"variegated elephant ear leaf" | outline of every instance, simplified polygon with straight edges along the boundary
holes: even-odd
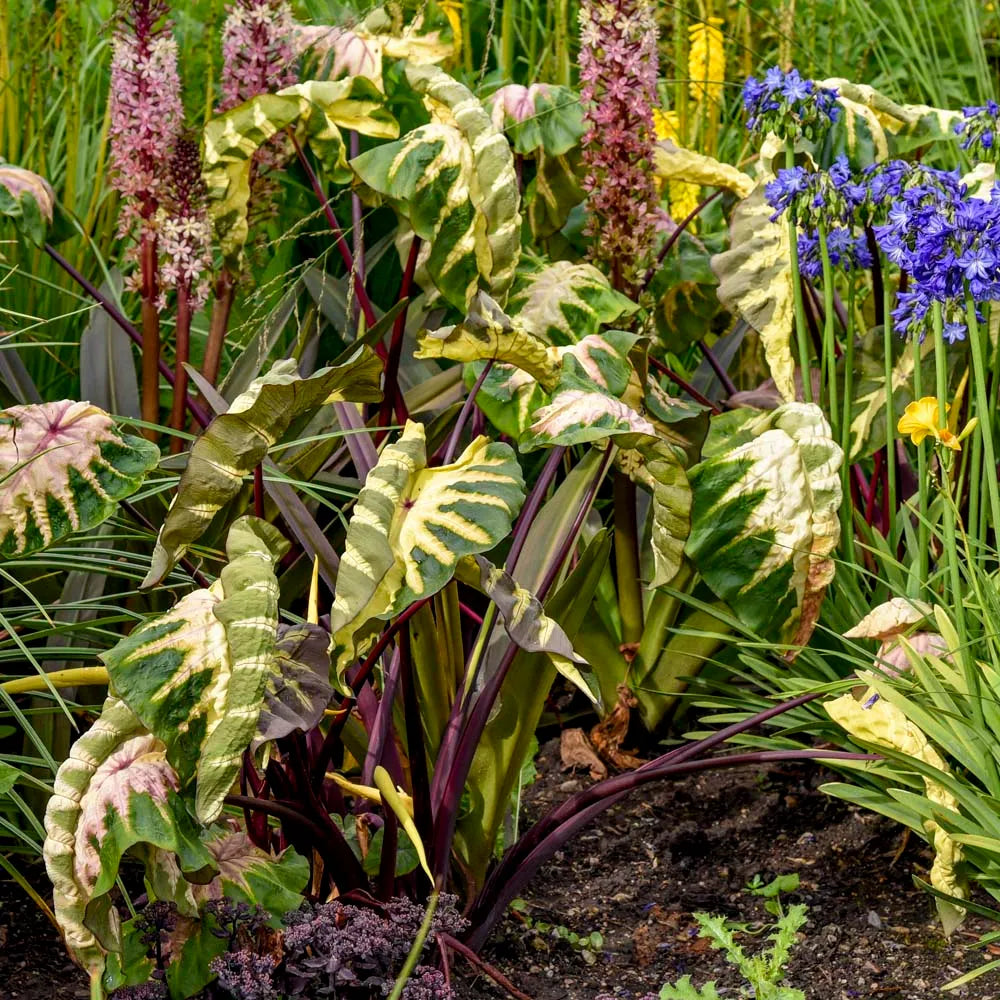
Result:
[[[147,621],[103,656],[114,688],[153,734],[161,739],[185,794],[192,794],[198,820],[208,824],[217,817],[238,770],[242,755],[256,733],[266,684],[273,669],[278,618],[278,587],[273,567],[288,546],[274,527],[256,518],[244,517],[233,524],[227,540],[228,562],[213,587],[190,592],[168,613]]]
[[[763,179],[748,197],[737,206],[732,216],[730,249],[713,256],[711,267],[719,281],[717,296],[724,306],[742,316],[759,334],[769,369],[778,391],[784,400],[793,400],[795,396],[794,374],[795,368],[790,342],[793,325],[793,290],[787,226],[770,220],[773,210],[765,198]]]
[[[519,277],[507,304],[508,311],[518,324],[549,343],[559,345],[573,344],[587,336],[599,333],[602,328],[633,314],[639,307],[630,299],[613,289],[605,276],[592,264],[557,261]]]
[[[253,156],[261,146],[282,130],[293,129],[303,145],[308,144],[333,182],[346,184],[353,178],[346,159],[346,146],[341,130],[351,130],[374,138],[392,139],[399,135],[398,124],[384,106],[384,96],[372,81],[360,75],[341,80],[304,82],[284,89],[275,94],[262,94],[208,122],[204,131],[204,178],[209,194],[209,208],[225,258],[237,267],[248,235],[248,209]]]
[[[690,528],[691,490],[681,457],[670,440],[665,439],[651,421],[634,410],[624,401],[589,388],[585,379],[579,377],[554,395],[551,402],[535,411],[533,423],[520,442],[521,449],[527,451],[541,446],[570,445],[613,440],[619,448],[615,458],[618,468],[651,494],[651,544],[654,560],[654,576],[650,586],[665,586],[676,574],[682,562],[684,545]]]
[[[511,283],[520,254],[520,198],[511,149],[477,99],[466,88],[435,66],[408,66],[407,79],[424,96],[432,112],[432,123],[412,130],[396,142],[384,144],[353,159],[350,164],[368,187],[385,197],[425,243],[422,264],[431,281],[447,301],[465,314],[480,285],[502,302]]]
[[[331,636],[318,625],[303,623],[279,627],[275,664],[269,676],[252,748],[262,743],[279,739],[297,730],[307,731],[320,722],[334,692],[329,680],[331,661],[329,648]]]
[[[601,707],[599,687],[588,666],[577,654],[561,626],[545,613],[543,606],[536,596],[516,582],[511,575],[480,555],[463,561],[461,579],[482,591],[496,606],[501,616],[505,630],[512,641],[523,651],[545,653],[555,668],[597,706]],[[584,676],[590,673],[590,681]]]
[[[838,77],[821,81],[820,86],[837,90],[842,113],[831,131],[828,141],[833,156],[843,151],[856,166],[865,166],[876,160],[884,160],[936,141],[955,141],[954,124],[962,119],[961,112],[922,105],[900,105],[868,85],[854,83]]]
[[[419,336],[416,358],[446,358],[453,361],[470,362],[490,360],[504,364],[515,365],[549,388],[553,388],[558,378],[560,359],[549,350],[545,342],[510,319],[491,297],[480,290],[473,299],[466,319],[460,324],[422,332]]]
[[[788,403],[769,413],[748,414],[738,432],[748,440],[713,455],[689,471],[693,495],[691,530],[685,552],[717,596],[726,601],[748,627],[779,642],[803,644],[813,629],[825,589],[836,569],[831,556],[839,539],[840,478],[838,472],[843,456],[820,409],[812,404]]]
[[[373,402],[381,399],[380,381],[382,365],[375,353],[364,346],[343,365],[321,369],[308,378],[298,377],[294,360],[279,361],[234,401],[226,413],[218,415],[193,445],[175,497],[160,530],[149,571],[141,586],[147,588],[160,583],[189,547],[205,531],[217,512],[238,494],[245,479],[286,432],[294,419],[308,416],[325,403],[338,401]]]
[[[110,415],[87,402],[64,401],[11,407],[0,413],[0,559],[19,556],[43,549],[69,534],[90,529],[111,515],[119,502],[139,489],[147,473],[159,463],[159,448],[144,439],[120,433]]]
[[[447,466],[427,468],[423,425],[408,421],[399,439],[385,448],[360,493],[348,527],[331,614],[331,626],[338,676],[342,674],[356,653],[357,638],[371,621],[390,618],[420,598],[432,596],[451,579],[460,558],[490,550],[507,535],[524,498],[524,481],[511,447],[480,437],[471,442],[459,458]]]
[[[657,143],[654,155],[654,171],[657,177],[670,181],[680,181],[704,187],[722,188],[733,192],[741,198],[748,198],[754,187],[754,180],[738,168],[681,146],[668,139]]]
[[[113,888],[124,851],[140,843],[154,845],[175,858],[176,869],[198,878],[211,873],[214,860],[199,839],[199,830],[178,793],[181,782],[167,758],[165,745],[150,733],[124,702],[111,695],[104,704],[102,714],[89,731],[76,742],[56,775],[53,793],[46,809],[44,859],[54,891],[55,914],[70,952],[96,983],[103,973],[106,952],[120,946],[117,915],[106,894]]]

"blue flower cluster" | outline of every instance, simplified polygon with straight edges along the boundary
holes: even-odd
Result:
[[[831,264],[847,271],[872,267],[873,263],[864,230],[870,227],[885,258],[908,276],[908,289],[899,293],[893,316],[899,334],[923,337],[935,303],[942,307],[945,337],[949,342],[964,339],[966,332],[966,291],[976,303],[1000,299],[1000,186],[995,187],[988,198],[972,197],[956,171],[943,171],[895,159],[872,165],[853,175],[845,157],[841,157],[826,171],[811,171],[798,167],[778,171],[777,177],[765,187],[765,195],[775,211],[774,219],[789,211],[803,230],[798,239],[800,270],[811,279],[823,273],[817,227],[824,225]]]
[[[841,109],[837,102],[838,92],[834,89],[817,86],[814,81],[802,78],[798,71],[793,69],[786,73],[778,67],[771,67],[761,81],[751,76],[746,80],[743,90],[743,101],[747,116],[747,126],[751,133],[762,134],[772,132],[783,139],[793,139],[801,136],[813,140],[820,139],[839,117]]]
[[[961,147],[981,160],[995,162],[1000,158],[1000,152],[997,141],[1000,130],[1000,104],[990,99],[985,106],[972,106],[962,108],[963,120],[956,122],[953,127],[956,134],[962,137]]]
[[[850,228],[838,227],[829,230],[826,235],[828,255],[832,266],[846,272],[869,269],[873,266],[873,260],[864,234],[856,235]],[[800,233],[797,240],[800,272],[810,278],[819,278],[822,274],[822,258],[818,230],[814,229],[811,233]]]

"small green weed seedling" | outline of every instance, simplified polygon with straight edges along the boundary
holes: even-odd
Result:
[[[597,953],[601,951],[604,943],[602,935],[597,931],[579,934],[562,925],[556,925],[533,919],[528,912],[528,904],[522,899],[515,899],[511,904],[511,908],[527,930],[532,931],[541,938],[550,938],[563,941],[579,953],[589,966],[597,961]]]
[[[792,946],[796,942],[799,929],[805,924],[807,907],[803,904],[783,905],[779,894],[797,889],[799,884],[798,874],[780,876],[765,885],[758,875],[746,886],[749,892],[765,899],[764,908],[775,918],[775,923],[766,927],[770,947],[751,957],[735,939],[735,932],[745,930],[745,926],[733,923],[725,918],[704,913],[693,914],[700,927],[700,936],[709,938],[714,948],[724,951],[726,959],[738,968],[746,981],[738,996],[758,1000],[807,1000],[803,991],[781,985]],[[700,989],[692,984],[690,975],[686,975],[674,984],[665,984],[659,993],[660,1000],[721,1000],[713,980]]]

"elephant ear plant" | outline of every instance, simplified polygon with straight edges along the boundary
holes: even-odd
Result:
[[[326,346],[285,339],[272,315],[217,389],[210,375],[192,374],[201,398],[187,407],[199,425],[168,509],[157,510],[153,493],[128,513],[158,530],[134,627],[101,657],[108,692],[103,711],[60,766],[46,817],[45,856],[67,945],[90,975],[94,999],[159,974],[173,998],[195,996],[225,964],[219,907],[243,905],[263,930],[302,925],[289,911],[335,898],[388,913],[405,896],[427,906],[427,929],[445,890],[460,895],[471,923],[435,933],[435,942],[473,956],[520,887],[584,824],[636,786],[699,768],[832,754],[809,749],[715,758],[706,754],[728,737],[799,705],[807,695],[580,792],[514,839],[503,826],[552,683],[562,677],[599,716],[617,708],[630,688],[651,731],[665,722],[685,681],[740,628],[753,628],[794,655],[815,624],[839,531],[841,453],[818,406],[788,401],[770,413],[722,412],[703,397],[671,394],[643,294],[644,268],[608,268],[525,252],[522,201],[516,157],[537,157],[533,206],[545,201],[543,152],[568,169],[581,130],[575,114],[508,139],[478,97],[439,68],[409,62],[376,81],[361,73],[255,94],[207,123],[202,165],[207,208],[230,279],[244,268],[259,151],[282,142],[317,198],[343,269],[348,332],[325,368],[311,360]],[[0,472],[17,485],[0,503],[0,556],[23,556],[104,520],[160,460],[155,444],[122,434],[108,416],[85,403],[11,408],[0,422]],[[335,215],[342,199],[370,209],[399,255],[397,298],[384,309],[372,300],[358,242],[349,247]],[[147,899],[176,909],[167,959],[146,952],[147,919],[120,914],[113,894],[126,853],[143,865]],[[554,112],[557,95],[535,93],[536,107]],[[559,197],[545,209],[550,223],[567,208]],[[429,372],[438,397],[407,369]],[[414,358],[403,357],[406,335],[416,339]],[[280,343],[290,356],[265,364]]]

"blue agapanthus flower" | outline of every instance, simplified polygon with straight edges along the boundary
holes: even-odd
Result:
[[[752,76],[746,80],[743,90],[744,107],[747,114],[747,127],[753,133],[761,135],[772,132],[784,139],[793,139],[802,136],[812,140],[820,139],[840,115],[837,89],[818,86],[814,81],[802,78],[796,69],[785,72],[778,67],[771,67],[761,81]]]
[[[1000,134],[1000,104],[990,99],[984,106],[971,106],[962,108],[963,119],[953,126],[955,133],[961,137],[961,147],[980,159],[985,161],[996,162],[998,158],[998,134]]]

